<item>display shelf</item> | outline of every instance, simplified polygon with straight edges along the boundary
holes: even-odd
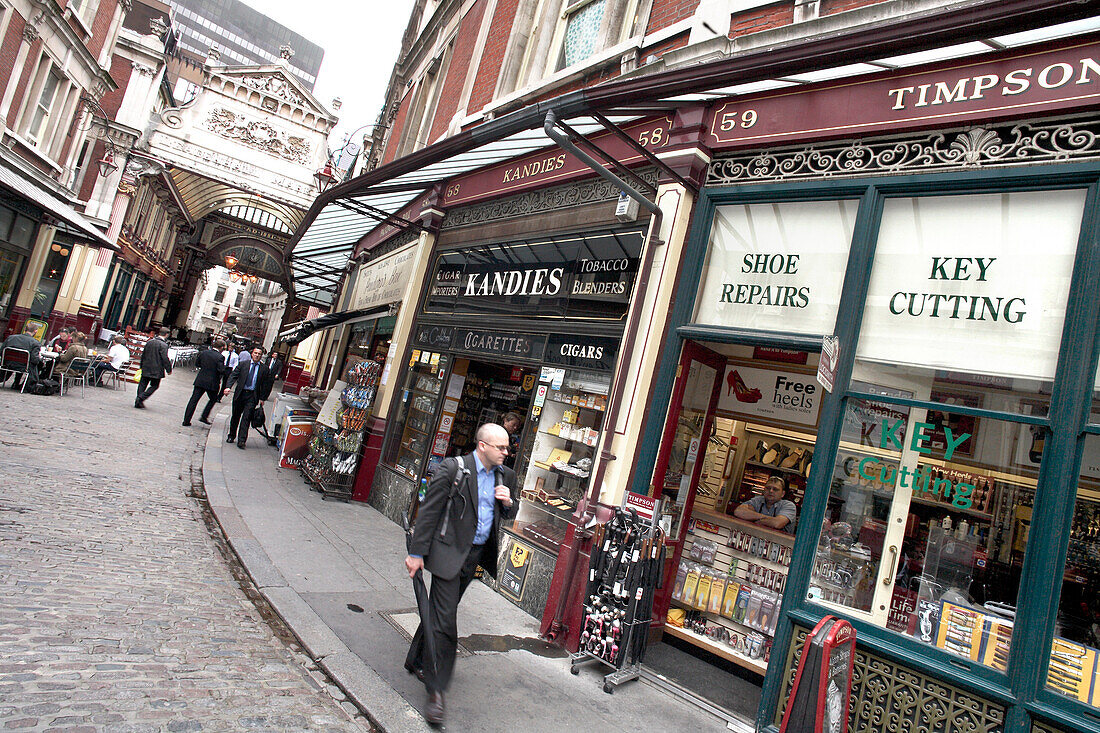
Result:
[[[752,671],[762,676],[767,673],[767,665],[761,660],[756,660],[735,651],[726,645],[720,644],[704,636],[695,633],[689,630],[674,626],[666,623],[664,627],[664,631],[675,637],[691,643],[727,660]]]
[[[438,391],[434,392],[413,387],[409,389],[409,392],[429,397],[438,397],[440,393]]]
[[[725,616],[719,616],[724,623],[728,623],[751,632],[757,632],[768,638],[774,638],[774,634],[767,631],[753,627],[747,624]],[[687,610],[698,611],[702,610],[683,602],[671,599],[671,605]],[[716,615],[709,612],[704,612],[708,615]]]
[[[955,513],[966,514],[980,519],[986,522],[992,522],[993,518],[992,514],[986,513],[971,509],[957,507],[948,502],[942,502],[923,499],[914,496],[910,498],[910,502],[914,504],[942,509],[950,513]]]
[[[695,509],[692,513],[692,518],[700,518],[706,520],[716,520],[728,526],[741,529],[751,534],[775,540],[790,547],[794,542],[794,535],[752,523],[727,514],[723,514],[701,509]]]
[[[575,407],[598,412],[605,412],[607,408],[596,406],[588,406],[581,404],[574,403],[570,401],[548,397],[546,401]]]
[[[777,465],[763,463],[751,460],[746,460],[745,465],[769,471],[775,471],[795,475],[805,479],[805,475],[798,469],[794,468],[783,468]]]
[[[553,474],[579,481],[586,481],[590,478],[590,474],[582,477],[565,472],[550,465],[546,469]]]

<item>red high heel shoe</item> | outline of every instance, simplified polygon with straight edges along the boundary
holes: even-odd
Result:
[[[760,390],[755,388],[749,389],[739,374],[737,370],[733,370],[726,376],[727,386],[727,397],[731,391],[735,394],[737,401],[745,403],[754,403],[758,401],[762,398],[762,394]]]

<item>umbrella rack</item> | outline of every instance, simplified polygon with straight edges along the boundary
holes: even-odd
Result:
[[[657,511],[652,521],[643,521],[634,509],[617,508],[611,520],[595,528],[585,591],[584,619],[578,651],[570,656],[570,673],[579,674],[579,667],[586,664],[600,664],[613,670],[604,676],[603,691],[610,694],[615,687],[638,677],[647,642],[655,591],[663,568],[665,552],[665,534],[656,524]]]

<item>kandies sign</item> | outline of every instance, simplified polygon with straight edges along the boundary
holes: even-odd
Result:
[[[878,74],[855,81],[841,81],[813,89],[798,89],[732,99],[716,106],[708,115],[708,141],[713,149],[762,146],[781,141],[854,137],[867,132],[893,132],[979,120],[986,121],[1100,105],[1100,39],[1094,37],[1057,48],[974,57],[943,64],[922,72]]]
[[[494,196],[503,195],[592,175],[592,170],[583,162],[555,147],[531,155],[494,166],[450,181],[445,189],[442,205],[447,208]],[[622,126],[623,131],[652,153],[668,145],[671,117],[650,119]],[[588,136],[592,141],[620,162],[628,166],[643,160],[643,156],[610,132]]]

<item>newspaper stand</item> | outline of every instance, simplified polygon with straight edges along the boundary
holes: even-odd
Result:
[[[787,706],[782,719],[780,733],[847,733],[856,635],[849,622],[827,615],[814,628],[806,639]]]
[[[603,691],[610,694],[616,686],[638,678],[647,642],[655,591],[664,563],[665,535],[657,525],[658,512],[648,519],[641,518],[636,510],[617,508],[612,518],[595,529],[585,592],[584,622],[578,651],[570,656],[570,672],[576,676],[581,665],[597,663],[613,670],[604,676]]]

